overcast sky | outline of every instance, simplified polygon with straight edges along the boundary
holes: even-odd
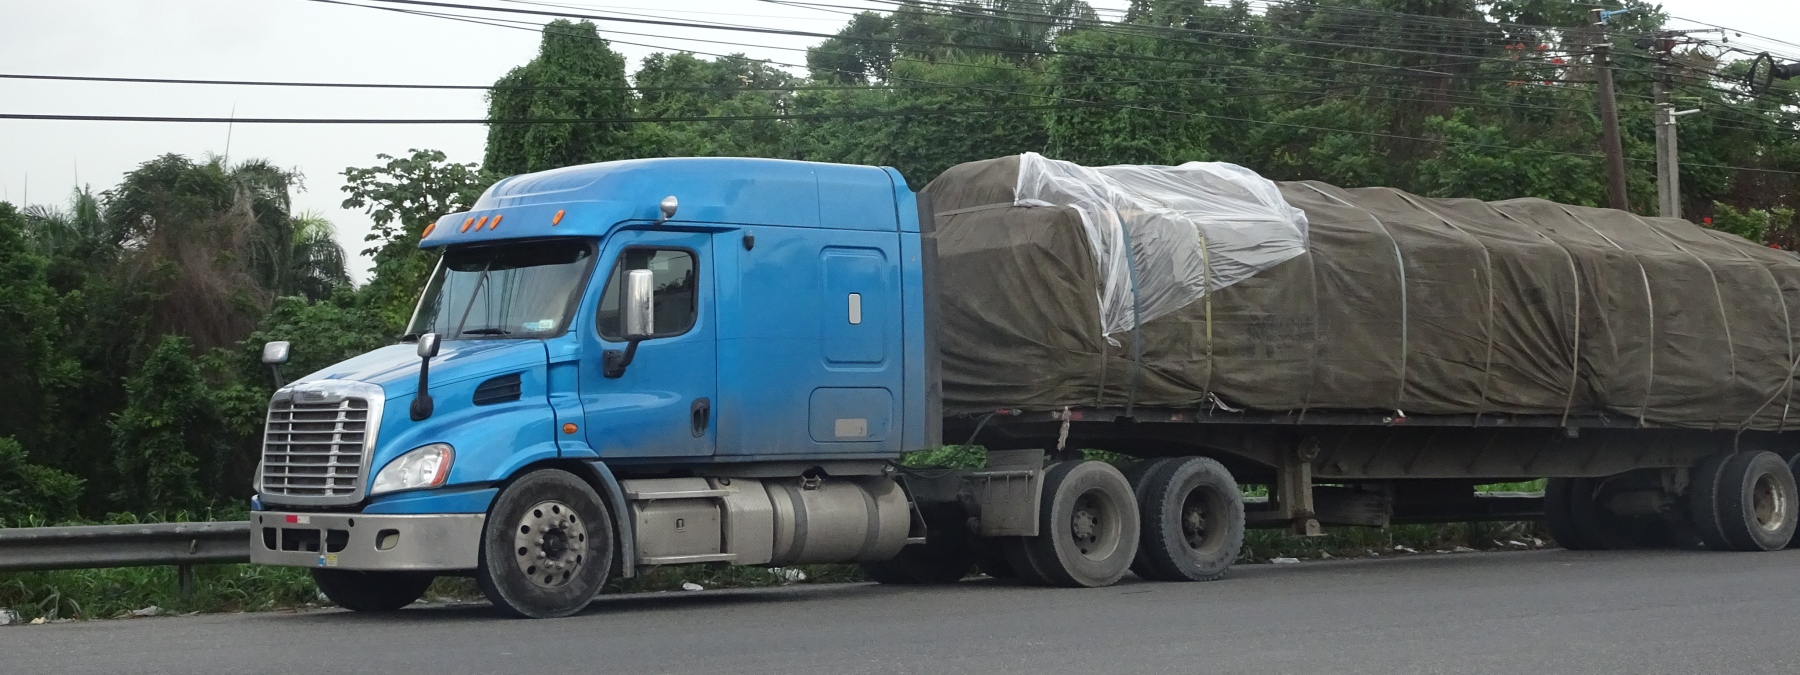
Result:
[[[538,36],[532,32],[304,0],[0,0],[0,73],[242,80],[487,84],[534,56]],[[456,162],[480,162],[486,133],[481,125],[252,125],[0,120],[0,201],[61,204],[78,184],[107,190],[136,165],[163,153],[264,158],[305,175],[305,190],[296,195],[299,210],[318,211],[337,225],[339,240],[354,255],[370,225],[366,214],[340,209],[343,168],[376,165],[378,153],[401,155],[416,147],[443,150]],[[0,79],[0,112],[103,115],[380,118],[481,118],[486,108],[480,91],[369,90],[21,81]],[[833,32],[847,19],[842,13],[742,0],[542,0],[679,19]],[[802,63],[810,39],[662,26],[602,24],[603,33],[634,62],[655,51],[741,52],[779,62]],[[1674,16],[1747,30],[1790,43],[1800,43],[1800,3],[1789,0],[1671,0],[1663,5]],[[533,6],[506,0],[452,0],[470,4]],[[360,281],[369,263],[358,257],[351,267]],[[764,45],[756,48],[693,41],[714,40]],[[1122,7],[1127,0],[1101,0],[1095,6]],[[1800,53],[1800,47],[1762,43]]]

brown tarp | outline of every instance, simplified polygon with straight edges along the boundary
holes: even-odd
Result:
[[[1800,320],[1800,257],[1682,221],[1524,198],[1499,202],[1426,198],[1387,188],[1343,189],[1316,182],[1280,183],[1283,196],[1309,218],[1308,252],[1141,326],[1138,335],[1101,336],[1096,266],[1077,213],[1068,207],[1011,207],[1019,160],[1009,157],[954,166],[925,188],[937,216],[945,404],[950,413],[978,413],[1004,407],[1043,410],[1069,406],[1240,407],[1263,411],[1348,410],[1440,414],[1602,415],[1625,425],[1775,429],[1788,426],[1796,365],[1795,320]]]

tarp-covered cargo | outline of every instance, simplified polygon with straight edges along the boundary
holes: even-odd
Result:
[[[1304,213],[1303,250],[1234,280],[1205,290],[1172,311],[1103,329],[1104,273],[1080,208],[1037,196],[1021,198],[1021,156],[956,165],[924,189],[936,216],[945,405],[952,414],[1008,408],[1114,407],[1243,408],[1265,411],[1403,411],[1407,414],[1513,414],[1603,417],[1624,425],[1776,429],[1788,427],[1796,368],[1795,319],[1800,319],[1800,257],[1682,221],[1525,198],[1499,202],[1426,198],[1387,188],[1343,189],[1316,182],[1275,183],[1284,202]],[[1203,242],[1204,259],[1214,271],[1232,267],[1218,249]],[[1176,245],[1165,241],[1128,241],[1135,262],[1152,247]]]

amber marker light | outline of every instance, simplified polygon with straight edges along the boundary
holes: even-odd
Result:
[[[554,215],[552,219],[552,225],[554,226],[559,225],[564,216],[565,212],[564,210],[558,210]]]
[[[467,232],[473,224],[475,222],[475,218],[469,217],[461,227],[459,231],[462,232]]]
[[[429,237],[435,229],[435,222],[429,223],[422,233],[421,238]]]
[[[483,216],[475,223],[474,229],[478,231],[482,229],[486,224],[488,222],[489,216]]]
[[[503,215],[494,215],[492,222],[488,225],[488,229],[491,230],[495,228],[499,225]]]
[[[563,432],[566,434],[573,434],[577,432],[578,426],[573,423],[565,423],[562,427]]]

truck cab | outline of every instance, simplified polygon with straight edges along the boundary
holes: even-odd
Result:
[[[631,576],[642,566],[702,562],[777,564],[886,560],[924,536],[917,509],[894,478],[893,459],[939,443],[935,355],[927,294],[931,257],[915,195],[894,169],[761,159],[672,158],[609,162],[512,177],[491,186],[470,211],[445,215],[425,229],[420,246],[442,252],[401,343],[357,356],[282,386],[271,400],[253,507],[253,563],[310,567],[325,594],[350,609],[393,609],[415,600],[436,575],[473,575],[496,606],[525,617],[559,616],[580,610],[610,575]]]

